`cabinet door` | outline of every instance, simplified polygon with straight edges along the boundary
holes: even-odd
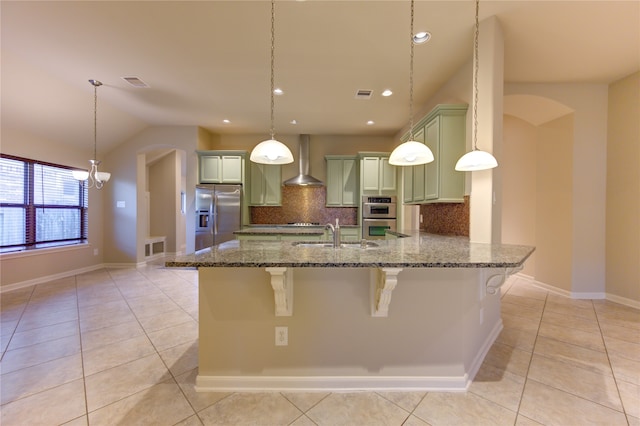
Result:
[[[326,179],[327,183],[326,188],[326,206],[341,206],[343,201],[343,189],[344,185],[343,180],[343,160],[339,159],[327,159],[326,168]]]
[[[439,198],[448,202],[464,202],[465,173],[459,172],[455,170],[455,165],[457,161],[465,152],[465,127],[466,119],[464,114],[443,114],[440,118],[440,169]]]
[[[380,157],[380,187],[381,193],[395,193],[397,185],[396,180],[396,175],[397,171],[395,166],[389,164],[389,157]]]
[[[361,175],[362,187],[363,193],[371,192],[378,193],[380,186],[380,179],[379,175],[380,169],[380,157],[363,157],[361,163]]]
[[[402,167],[403,173],[403,203],[409,203],[413,202],[413,177],[414,175],[413,170],[413,166]]]
[[[266,205],[281,205],[281,165],[271,165],[259,164],[251,162],[250,170],[249,200],[251,205],[259,206]]]
[[[438,160],[425,165],[425,200],[431,200],[439,198],[439,166],[440,162],[439,158],[440,154],[439,149],[440,145],[439,141],[440,137],[440,117],[436,117],[428,122],[425,128],[425,143],[431,150],[434,156]]]
[[[265,181],[263,165],[252,162],[250,162],[250,175],[249,196],[249,200],[251,205],[261,205],[264,203],[265,185],[264,186]]]
[[[344,159],[342,162],[342,169],[343,185],[342,204],[344,206],[358,206],[358,184],[357,167],[356,158],[351,159]]]
[[[243,176],[244,164],[243,157],[238,155],[232,156],[222,156],[222,165],[221,178],[220,182],[225,183],[243,183]]]
[[[263,165],[264,187],[264,205],[281,205],[281,188],[282,184],[281,173],[281,165]]]
[[[221,156],[208,156],[204,155],[200,156],[199,167],[199,183],[220,183],[222,173]]]
[[[426,168],[424,164],[420,165],[413,166],[413,185],[412,200],[415,202],[422,202],[425,198],[425,172]]]

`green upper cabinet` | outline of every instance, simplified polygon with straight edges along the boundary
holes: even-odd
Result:
[[[411,203],[424,200],[425,186],[425,164],[413,166],[401,167],[403,171],[403,202],[407,203]],[[415,131],[412,140],[424,143],[425,139],[424,134],[424,128],[420,128]],[[404,142],[409,139],[408,133],[403,140]]]
[[[414,127],[414,139],[425,143],[432,150],[434,157],[434,161],[425,165],[403,167],[403,202],[410,203],[464,202],[465,173],[455,171],[455,165],[457,161],[465,152],[466,119],[467,105],[457,105],[443,104],[437,106]],[[403,141],[408,140],[408,134],[403,137]]]
[[[249,204],[253,206],[277,206],[281,205],[281,189],[282,185],[281,172],[281,165],[275,165],[259,164],[250,161],[249,194]]]
[[[326,206],[335,207],[351,207],[358,206],[358,164],[356,156],[329,155],[325,156],[326,164]]]
[[[199,183],[217,183],[240,184],[244,183],[244,169],[246,152],[242,151],[197,151],[199,159]]]
[[[395,195],[397,187],[396,178],[396,167],[389,164],[389,153],[373,153],[363,152],[359,153],[360,163],[360,186],[362,195]]]

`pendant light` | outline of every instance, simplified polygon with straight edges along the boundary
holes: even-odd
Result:
[[[460,171],[475,171],[491,169],[497,167],[498,163],[494,156],[490,152],[482,151],[477,149],[477,129],[478,125],[477,116],[478,94],[478,49],[479,27],[479,0],[476,0],[475,26],[474,49],[474,56],[475,60],[474,69],[474,77],[473,84],[474,88],[473,125],[473,150],[462,156],[457,162],[455,166],[455,170]]]
[[[275,40],[275,1],[271,0],[271,52],[270,109],[270,120],[271,124],[270,131],[270,139],[262,142],[255,146],[250,155],[250,161],[262,164],[287,164],[293,162],[293,155],[287,146],[275,139],[274,122],[274,62]]]
[[[403,143],[394,149],[389,158],[389,164],[399,166],[408,166],[424,164],[434,161],[434,157],[432,151],[423,143],[414,140],[413,133],[413,72],[414,52],[415,36],[413,32],[414,22],[414,0],[411,1],[410,38],[410,61],[409,84],[409,140]]]
[[[94,152],[93,159],[89,160],[91,164],[90,171],[72,171],[72,174],[75,179],[82,181],[89,179],[89,183],[88,188],[94,187],[98,189],[102,188],[104,183],[110,179],[111,174],[107,172],[99,172],[98,167],[102,161],[97,160],[97,88],[103,84],[100,81],[92,79],[88,82],[94,86]]]

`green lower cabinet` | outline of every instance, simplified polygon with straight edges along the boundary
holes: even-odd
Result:
[[[354,227],[350,227],[348,228],[341,228],[341,240],[346,241],[361,241],[360,228]]]
[[[271,234],[265,235],[259,235],[253,234],[251,235],[236,235],[236,239],[238,240],[242,240],[271,241],[278,241],[280,236]]]
[[[280,237],[281,241],[319,241],[323,240],[323,235],[321,234],[307,235],[291,235],[281,234]]]

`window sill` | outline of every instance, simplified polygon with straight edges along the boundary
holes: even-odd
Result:
[[[38,248],[33,249],[16,251],[0,253],[0,259],[4,260],[8,260],[16,258],[20,258],[34,256],[39,256],[56,253],[68,251],[74,251],[87,249],[91,247],[90,243],[79,243],[75,244],[72,244],[61,246]]]

